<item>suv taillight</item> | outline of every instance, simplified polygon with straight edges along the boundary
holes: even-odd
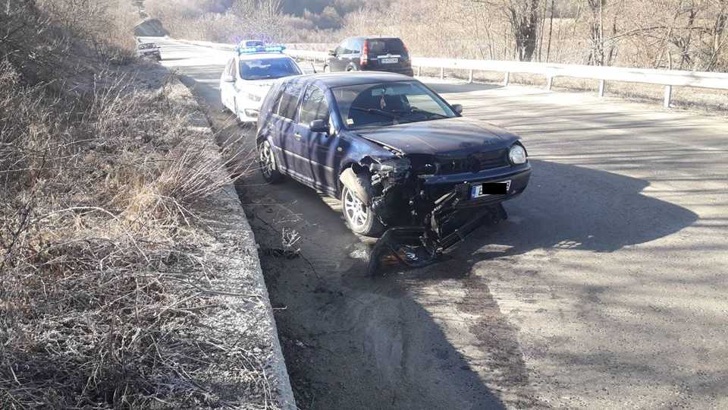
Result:
[[[363,67],[367,65],[368,63],[369,46],[368,41],[365,40],[363,44],[363,45],[360,58],[360,66]]]

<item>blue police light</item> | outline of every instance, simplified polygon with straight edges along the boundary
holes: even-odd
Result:
[[[274,46],[268,46],[246,47],[238,47],[237,51],[239,55],[246,54],[269,53],[283,53],[286,47],[282,45],[276,45]]]
[[[265,47],[265,51],[267,52],[271,52],[275,53],[276,52],[281,53],[285,51],[286,47],[282,45],[276,45],[272,46],[269,46]]]

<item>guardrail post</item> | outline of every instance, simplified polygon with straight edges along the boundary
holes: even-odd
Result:
[[[509,85],[510,73],[511,72],[506,72],[504,78],[503,86],[507,86]]]
[[[468,83],[472,84],[474,80],[474,73],[472,69],[470,70],[469,71],[469,78]]]
[[[663,106],[666,108],[670,108],[671,99],[672,93],[672,85],[667,85],[669,86],[665,86],[664,99]]]
[[[444,67],[441,67],[440,75],[440,79],[444,79]]]
[[[599,97],[604,97],[606,84],[605,80],[600,80],[599,87]]]
[[[553,77],[552,76],[548,76],[547,78],[547,82],[546,89],[550,91],[552,88],[553,81]]]
[[[421,75],[421,71],[422,67],[420,66],[418,66],[417,69],[417,76],[420,77]]]

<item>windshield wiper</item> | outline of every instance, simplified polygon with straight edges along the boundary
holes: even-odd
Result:
[[[420,109],[415,107],[412,107],[410,112],[415,113],[419,113],[433,117],[444,119],[449,118],[451,118],[446,115],[441,114],[423,110]]]
[[[366,112],[372,114],[376,114],[392,119],[397,119],[400,117],[398,114],[373,108],[366,108],[354,106],[353,106],[349,108],[352,110],[361,111]]]

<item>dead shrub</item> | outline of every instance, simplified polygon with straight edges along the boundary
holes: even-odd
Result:
[[[266,358],[259,350],[260,341],[243,339],[234,345],[216,339],[207,318],[230,308],[213,300],[215,271],[207,251],[213,242],[199,213],[210,197],[229,181],[224,165],[199,142],[199,131],[189,125],[189,112],[170,101],[167,83],[151,86],[133,73],[133,69],[121,69],[103,61],[108,57],[93,44],[84,49],[81,32],[52,25],[60,16],[49,17],[26,0],[21,9],[8,7],[0,11],[0,22],[12,21],[17,31],[0,42],[0,285],[0,408],[184,408],[234,406],[243,398],[251,408],[270,406],[270,394],[263,370]],[[31,54],[21,55],[17,50],[35,51],[45,43],[54,44],[49,50],[54,53],[64,44],[69,55],[56,54],[56,59],[27,62]],[[82,73],[64,69],[75,66],[77,57],[91,61]],[[16,35],[28,34],[36,22],[34,41],[24,45]],[[65,41],[43,38],[44,33],[63,33]]]

